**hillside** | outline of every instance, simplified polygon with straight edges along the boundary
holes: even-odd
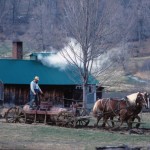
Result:
[[[135,42],[130,43],[130,46],[129,51],[131,52],[131,56],[130,57],[127,61],[125,65],[125,69],[123,70],[121,66],[120,68],[116,75],[115,76],[117,77],[111,79],[112,74],[108,75],[110,78],[107,82],[106,80],[103,85],[104,85],[106,91],[122,91],[126,92],[137,91],[145,91],[145,90],[150,92],[150,69],[150,39],[148,39],[141,42],[141,46],[139,46],[139,42]],[[101,77],[97,78],[101,81],[102,79]]]
[[[52,46],[57,49],[61,49],[63,47],[62,43],[64,42],[66,32],[65,28],[67,24],[66,15],[66,10],[72,7],[67,8],[66,0],[46,0],[42,1],[30,0],[25,1],[23,0],[4,0],[0,2],[0,41],[9,40],[14,40],[19,39],[26,42],[28,46],[27,49],[28,51],[32,49],[41,50],[50,50]],[[107,19],[102,22],[107,29],[112,28],[111,34],[113,33],[112,31],[116,31],[115,35],[112,35],[109,37],[105,37],[106,41],[113,42],[125,36],[127,31],[127,37],[124,37],[130,41],[139,41],[144,40],[150,37],[150,10],[149,12],[150,5],[150,1],[148,0],[139,1],[129,0],[124,1],[116,0],[115,3],[110,3],[110,0],[106,0],[101,2],[100,3],[98,8],[97,5],[94,9],[95,13],[97,11],[99,17],[102,16],[102,19],[96,20],[90,23],[94,24],[98,21],[102,21],[104,17]],[[84,20],[79,16],[82,16],[81,13],[77,16],[79,9],[74,7],[78,5],[76,2],[72,10],[76,11],[74,15],[71,15],[71,11],[68,15],[69,18],[74,16],[80,20]],[[73,37],[72,29],[66,34]],[[78,25],[82,26],[84,23],[82,22]],[[91,8],[89,4],[89,13]],[[102,12],[106,7],[106,11]],[[137,49],[136,44],[134,49]],[[75,23],[69,22],[73,25]],[[91,18],[96,18],[95,16]]]
[[[108,83],[109,91],[129,91],[127,92],[136,91],[146,91],[150,92],[150,73],[150,56],[146,55],[148,56],[136,57],[132,57],[128,63],[128,65],[127,72],[124,71],[124,76],[120,77],[117,81],[116,84]]]

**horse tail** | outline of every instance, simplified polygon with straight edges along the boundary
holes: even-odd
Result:
[[[96,117],[98,116],[98,105],[99,101],[100,100],[96,101],[93,107],[93,116]]]

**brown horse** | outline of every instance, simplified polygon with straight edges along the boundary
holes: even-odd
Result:
[[[149,108],[149,102],[148,95],[147,93],[143,93],[137,92],[139,93],[134,93],[128,96],[127,96],[125,100],[117,99],[100,99],[95,102],[93,109],[93,116],[97,118],[97,122],[95,125],[97,126],[101,118],[103,118],[103,122],[102,126],[105,126],[108,122],[106,121],[110,118],[112,122],[112,126],[114,126],[113,118],[116,116],[119,116],[120,123],[119,127],[124,123],[122,122],[127,122],[128,127],[131,128],[132,126],[133,125],[129,122],[137,117],[139,121],[139,119],[138,115],[141,111],[143,106],[144,106],[147,108]]]

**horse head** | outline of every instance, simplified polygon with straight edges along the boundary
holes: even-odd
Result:
[[[149,94],[147,92],[141,93],[139,92],[136,99],[136,105],[145,106],[146,109],[150,108],[149,107]]]
[[[146,109],[149,109],[150,107],[150,102],[149,98],[150,94],[146,92],[143,92],[145,93],[141,93],[143,94],[143,98],[145,99],[146,104],[145,108],[146,106]]]

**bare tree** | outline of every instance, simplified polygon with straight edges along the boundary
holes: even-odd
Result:
[[[107,80],[111,76],[116,77],[117,72],[116,68],[125,62],[126,55],[120,55],[123,54],[127,54],[125,46],[124,49],[120,48],[120,44],[122,41],[121,35],[119,32],[119,24],[122,24],[117,20],[122,18],[119,12],[118,8],[120,8],[118,1],[110,1],[104,0],[106,1],[92,0],[79,0],[77,1],[65,0],[65,5],[64,9],[65,15],[65,21],[64,25],[69,37],[75,39],[73,45],[71,39],[68,43],[68,45],[62,52],[62,54],[69,63],[77,67],[79,73],[82,80],[83,94],[83,107],[86,108],[87,96],[87,89],[89,81],[90,75],[101,76],[103,77],[103,80]],[[119,49],[114,50],[117,45]],[[104,56],[107,61],[104,61]],[[113,71],[115,73],[112,75]],[[126,30],[127,32],[127,25]],[[70,53],[71,50],[71,55]]]
[[[25,35],[23,35],[23,37],[27,44],[31,46],[29,49],[33,49],[36,51],[48,51],[52,49],[56,49],[58,50],[63,47],[63,43],[65,43],[65,34],[61,28],[62,25],[56,23],[56,13],[58,9],[55,5],[57,4],[57,1],[43,0],[32,0],[31,6],[35,5],[34,8],[30,9],[30,16],[29,27]]]
[[[75,39],[74,46],[71,41],[67,42],[69,43],[65,50],[62,51],[62,54],[70,64],[74,65],[78,68],[78,72],[80,75],[82,81],[83,91],[83,107],[86,107],[87,97],[87,89],[89,81],[89,78],[91,74],[99,78],[102,85],[105,85],[109,81],[111,81],[111,85],[117,85],[121,84],[119,79],[125,74],[124,70],[126,70],[127,65],[126,65],[129,61],[130,56],[130,52],[128,50],[129,45],[128,44],[131,39],[132,34],[132,30],[135,25],[135,10],[130,6],[132,5],[130,0],[126,3],[126,7],[120,3],[122,1],[117,0],[113,1],[101,0],[80,0],[76,1],[64,0],[65,5],[64,9],[65,15],[65,24],[64,22],[65,29],[68,34],[68,37]],[[70,50],[72,54],[70,56]]]

